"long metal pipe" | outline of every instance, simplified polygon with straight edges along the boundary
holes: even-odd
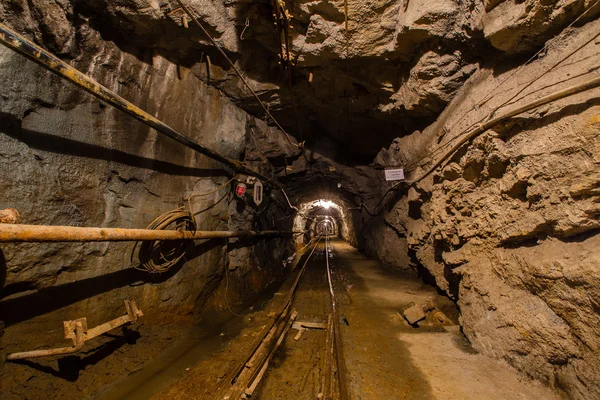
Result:
[[[240,162],[224,156],[202,145],[177,131],[158,119],[76,69],[49,52],[30,41],[12,30],[0,22],[0,43],[19,53],[84,90],[163,134],[192,149],[204,155],[230,167],[236,171],[257,177],[265,181],[271,181],[269,178],[245,166]],[[282,188],[277,182],[271,182],[275,187]]]
[[[595,88],[600,86],[600,77],[596,77],[582,83],[574,85],[559,91],[553,93],[508,111],[480,125],[469,132],[461,139],[425,172],[419,177],[407,183],[417,183],[426,177],[438,168],[442,163],[456,152],[463,145],[503,121],[546,104],[556,101],[575,94]]]
[[[166,230],[110,228],[87,227],[55,226],[0,224],[0,242],[92,242],[125,241],[179,240],[186,239],[192,240],[222,238],[233,238],[278,235],[290,235],[294,233],[274,230],[262,231],[188,231]]]

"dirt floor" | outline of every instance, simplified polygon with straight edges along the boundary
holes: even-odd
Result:
[[[68,356],[47,357],[6,363],[0,375],[0,399],[5,400],[55,398],[67,397],[75,399],[88,398],[103,387],[141,370],[145,364],[171,346],[176,339],[189,330],[189,326],[147,325],[143,323],[114,330],[93,340],[79,353]],[[22,350],[29,350],[48,342],[44,342],[44,338],[38,335],[31,338],[24,337]],[[5,343],[20,343],[16,338],[4,337]],[[55,347],[71,345],[66,342],[55,342]]]
[[[546,387],[521,377],[507,365],[479,355],[470,346],[456,325],[458,311],[454,303],[417,279],[395,271],[384,270],[378,262],[366,258],[345,242],[335,241],[330,255],[334,285],[340,311],[340,325],[351,399],[438,399],[442,400],[495,399],[560,399],[558,395]],[[299,341],[294,340],[297,331],[291,330],[274,356],[265,375],[253,397],[262,400],[295,399],[316,399],[320,391],[320,383],[326,338],[325,331],[305,331]],[[213,399],[222,378],[234,363],[235,358],[247,349],[252,338],[260,331],[264,313],[251,313],[256,323],[249,324],[238,339],[229,341],[224,348],[186,373],[181,380],[157,395],[153,399]],[[325,252],[322,243],[311,260],[296,292],[293,307],[298,313],[297,321],[325,322],[330,311],[330,304],[324,258]],[[427,319],[416,327],[409,325],[402,316],[402,311],[411,305],[423,303],[431,299],[436,308],[449,318],[444,325]],[[277,308],[278,300],[286,292],[285,285],[265,307],[265,311]]]
[[[345,242],[333,242],[334,250],[333,266],[338,293],[345,290],[348,299],[343,303],[343,295],[338,295],[341,310],[349,324],[340,324],[352,399],[438,399],[442,400],[493,399],[556,399],[561,398],[548,388],[522,377],[507,365],[477,354],[470,346],[456,325],[438,326],[425,323],[416,329],[406,322],[400,313],[414,303],[421,304],[430,299],[455,324],[458,316],[456,309],[451,301],[417,279],[409,278],[399,273],[383,270],[378,262],[366,258]]]
[[[354,399],[528,399],[559,399],[558,395],[541,385],[521,377],[507,365],[484,357],[473,351],[456,324],[458,311],[454,303],[417,279],[398,272],[383,269],[379,263],[365,257],[345,242],[333,240],[330,261],[340,317],[340,329],[344,351],[350,397]],[[67,392],[71,398],[122,399],[214,399],[229,370],[240,363],[240,359],[251,347],[253,340],[269,320],[269,313],[278,308],[295,275],[291,275],[278,289],[249,304],[239,305],[223,312],[205,315],[204,323],[190,330],[176,332],[165,327],[139,327],[126,333],[103,338],[96,346],[77,356],[7,364],[2,375],[1,399],[30,399],[63,397]],[[289,399],[315,399],[319,395],[326,339],[326,331],[305,331],[299,341],[293,340],[298,331],[291,329],[276,353],[253,398],[266,400]],[[295,295],[293,306],[298,313],[297,321],[326,322],[331,309],[325,263],[325,249],[322,242],[308,264]],[[429,300],[449,318],[444,326],[428,319],[416,327],[409,325],[402,316],[403,309]],[[307,258],[305,254],[295,260],[297,265]]]
[[[383,270],[378,262],[366,258],[344,241],[332,241],[333,250],[330,255],[333,278],[340,315],[340,328],[344,350],[350,399],[433,399],[456,400],[493,398],[498,399],[550,399],[558,397],[550,390],[520,377],[508,366],[476,354],[470,347],[456,324],[458,311],[454,303],[417,279],[398,272]],[[294,341],[292,331],[278,352],[259,388],[256,398],[268,400],[317,398],[319,392],[320,364],[325,346],[325,332],[305,332],[300,341]],[[330,303],[323,256],[324,252],[320,252],[321,257],[316,258],[310,263],[295,298],[294,305],[299,314],[298,320],[324,321],[329,312]],[[449,318],[444,325],[436,324],[427,319],[416,328],[408,324],[401,315],[402,311],[414,304],[421,304],[429,300]]]
[[[245,339],[249,332],[256,331],[268,319],[266,307],[270,304],[276,290],[282,287],[281,282],[273,282],[263,293],[242,304],[231,305],[228,309],[216,312],[205,312],[196,323],[181,321],[168,324],[149,323],[142,318],[138,323],[114,330],[87,343],[81,352],[70,356],[47,357],[6,363],[0,373],[0,400],[52,398],[95,399],[105,400],[122,399],[149,399],[156,395],[158,399],[171,398],[156,394],[166,390],[192,370],[201,370],[204,377],[209,378],[204,369],[208,364],[218,382],[219,370],[227,371],[237,358],[236,349],[249,345]],[[70,346],[71,342],[62,340],[62,326],[53,321],[49,323],[43,315],[30,321],[30,329],[17,332],[7,329],[2,339],[9,352],[35,349],[50,343],[49,347]],[[41,336],[37,327],[41,324],[45,326],[56,326],[60,328],[49,331],[47,336]],[[301,258],[301,253],[290,264],[291,269]],[[188,398],[184,390],[181,398]],[[237,346],[230,346],[233,341]]]

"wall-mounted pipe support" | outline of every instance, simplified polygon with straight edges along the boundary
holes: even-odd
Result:
[[[24,37],[13,31],[5,25],[0,22],[0,43],[19,53],[98,98],[165,135],[192,149],[237,171],[257,177],[264,181],[271,181],[269,178],[245,166],[240,162],[224,156],[200,144],[188,137],[180,133],[155,117],[97,82],[90,77],[79,71],[44,49],[38,46]],[[276,182],[270,182],[275,186],[281,189],[281,185]]]
[[[274,230],[262,231],[188,231],[166,230],[138,229],[109,228],[29,225],[0,224],[0,242],[99,242],[122,241],[187,240],[192,240],[265,236],[286,235],[291,235],[295,233]]]
[[[12,208],[8,208],[6,209],[0,210],[0,223],[13,224],[18,224],[20,221],[20,215],[18,211],[16,209]]]
[[[139,317],[143,316],[142,311],[137,308],[135,301],[125,300],[126,315],[120,317],[91,329],[87,329],[87,320],[85,317],[70,321],[63,321],[65,339],[72,339],[74,344],[73,347],[69,347],[13,353],[7,356],[8,361],[16,360],[69,354],[76,353],[82,349],[86,341],[90,340],[120,326],[137,321]]]
[[[61,355],[70,354],[80,351],[83,347],[85,342],[84,337],[84,330],[83,321],[79,320],[69,321],[64,321],[65,327],[65,333],[67,329],[67,323],[71,323],[74,327],[74,331],[73,334],[75,338],[73,347],[67,347],[43,350],[39,350],[24,352],[12,353],[7,356],[8,361],[18,360],[32,358]],[[69,338],[65,334],[65,338]]]

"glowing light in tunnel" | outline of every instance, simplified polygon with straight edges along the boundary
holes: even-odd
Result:
[[[318,206],[325,208],[323,209],[328,209],[335,205],[336,204],[331,201],[325,200],[318,200],[315,204]]]

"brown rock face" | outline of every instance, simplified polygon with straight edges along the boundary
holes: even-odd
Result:
[[[522,1],[508,0],[497,2],[489,2],[486,8],[487,12],[482,19],[483,31],[486,38],[496,48],[508,53],[517,53],[524,52],[541,45],[568,24],[580,15],[594,3],[590,1],[569,0],[554,1],[550,2],[531,0]],[[594,12],[589,12],[584,17],[593,18]]]
[[[456,300],[461,309],[461,324],[466,335],[478,350],[490,356],[503,359],[534,378],[564,389],[574,400],[600,397],[598,374],[598,312],[596,299],[600,290],[597,270],[600,223],[598,205],[600,126],[598,101],[599,89],[594,89],[518,117],[487,132],[459,150],[436,173],[409,190],[386,216],[385,221],[397,235],[396,242],[407,243],[415,270],[425,268],[437,285]],[[578,48],[596,35],[600,26],[597,21],[572,34],[559,37],[548,43],[549,52],[535,63],[496,77],[482,70],[474,75],[435,124],[425,130],[398,140],[377,158],[384,165],[412,165],[412,176],[419,176],[429,161],[439,159],[445,145],[488,117],[565,87],[594,77],[599,43],[589,44],[562,63],[566,50]],[[381,242],[369,242],[384,260],[388,251]]]
[[[227,194],[230,186],[218,190],[231,173],[215,162],[188,149],[86,94],[21,56],[2,46],[0,50],[0,84],[3,88],[0,109],[0,168],[2,172],[0,208],[14,207],[20,210],[22,223],[28,224],[144,228],[161,213],[189,204],[197,214],[196,222],[200,230],[267,229],[289,209],[279,197],[270,198],[272,207],[255,218],[256,209],[237,202]],[[259,291],[280,272],[281,260],[290,249],[290,239],[273,239],[259,242],[252,246],[216,241],[187,245],[185,266],[180,264],[159,277],[132,269],[137,260],[132,243],[28,244],[3,244],[0,252],[1,318],[7,326],[6,340],[14,346],[19,335],[27,343],[31,322],[43,317],[54,327],[74,317],[89,316],[103,322],[119,314],[124,297],[133,299],[144,312],[146,321],[175,321],[187,319],[203,310],[223,307],[217,295],[227,265],[234,271],[230,275],[230,300],[237,301]],[[239,159],[247,152],[254,167],[272,175],[274,166],[267,160],[292,154],[281,133],[245,112],[224,96],[198,79],[193,69],[178,66],[153,50],[107,42],[94,25],[97,21],[88,14],[80,14],[82,3],[44,1],[22,2],[5,1],[0,4],[4,21],[72,62],[77,68],[190,137],[230,158]],[[129,6],[112,4],[104,11],[138,15],[141,2]],[[138,18],[153,20],[161,8],[146,8]],[[16,222],[14,213],[3,212],[0,216],[2,224]],[[271,265],[270,269],[256,269],[264,263]],[[210,193],[193,199],[186,201],[191,195]],[[59,336],[48,341],[61,341]]]

